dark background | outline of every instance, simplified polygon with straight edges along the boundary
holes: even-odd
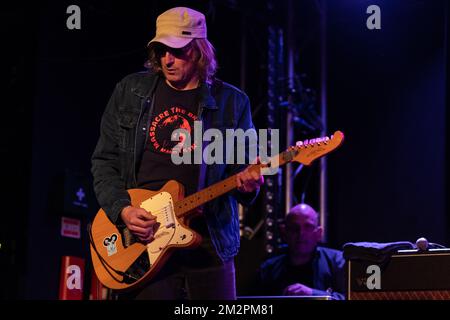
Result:
[[[266,128],[267,80],[267,27],[272,24],[286,30],[287,1],[142,1],[114,2],[106,1],[45,1],[29,5],[4,3],[1,9],[2,54],[1,73],[3,78],[1,142],[3,207],[0,228],[2,280],[1,295],[3,299],[58,299],[60,258],[64,255],[83,256],[89,263],[88,244],[84,231],[80,240],[60,237],[61,216],[75,217],[82,220],[82,232],[98,209],[94,196],[87,192],[88,210],[78,210],[64,206],[64,200],[74,194],[67,182],[74,179],[90,186],[90,157],[97,141],[100,118],[115,84],[127,74],[142,70],[146,57],[145,44],[153,37],[156,17],[170,7],[182,5],[198,9],[207,16],[209,38],[216,48],[220,67],[218,77],[244,89],[250,97],[255,125],[259,128]],[[322,1],[294,1],[294,25],[295,73],[302,76],[303,84],[319,94],[322,85],[321,70],[326,76],[328,134],[341,129],[345,134],[345,142],[339,150],[328,156],[328,222],[327,245],[336,248],[353,241],[414,241],[421,236],[448,246],[450,230],[446,195],[448,179],[447,165],[448,135],[447,123],[448,25],[448,6],[446,1],[393,0],[377,1],[332,0]],[[251,240],[243,239],[241,253],[237,258],[238,294],[246,292],[247,279],[265,256],[263,232]],[[296,180],[295,193],[306,188],[307,198],[318,210],[318,165],[307,186]],[[81,30],[68,30],[66,8],[73,3],[81,7]],[[366,7],[376,3],[381,9],[381,30],[368,30]],[[253,227],[263,217],[259,198],[244,222]],[[321,42],[320,19],[326,22],[326,39]],[[326,64],[320,63],[324,53]]]

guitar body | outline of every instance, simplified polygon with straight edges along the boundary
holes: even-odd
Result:
[[[159,191],[152,191],[141,189],[128,189],[133,206],[143,208],[155,216],[159,226],[154,235],[154,240],[146,245],[140,242],[131,243],[130,238],[134,238],[128,230],[120,230],[111,222],[104,211],[100,209],[93,221],[91,231],[91,243],[90,248],[94,270],[100,282],[110,289],[119,290],[135,289],[151,279],[165,263],[174,249],[179,248],[189,248],[196,247],[201,241],[201,236],[187,226],[186,218],[178,218],[174,204],[184,197],[184,190],[182,185],[175,181],[170,180]],[[143,258],[148,260],[149,268],[142,276],[130,278],[126,274],[135,261]]]

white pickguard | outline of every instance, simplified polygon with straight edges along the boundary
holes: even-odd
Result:
[[[178,221],[174,211],[172,196],[167,192],[161,192],[157,194],[141,203],[141,208],[145,209],[155,216],[157,221],[160,225],[154,236],[154,240],[146,246],[151,265],[154,263],[163,250],[165,248],[170,245],[184,245],[192,241],[194,235],[192,231],[182,226]]]

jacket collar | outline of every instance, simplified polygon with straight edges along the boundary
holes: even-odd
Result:
[[[159,81],[163,81],[164,77],[159,73],[155,74],[151,73],[147,73],[144,77],[144,81],[137,82],[135,86],[131,89],[132,93],[141,98],[146,98],[151,96],[156,88]],[[205,82],[201,83],[200,88],[200,107],[206,109],[214,110],[218,108],[216,100],[213,96],[213,91],[217,89],[218,84],[218,80],[213,80],[213,83],[209,83]]]
[[[212,93],[215,88],[214,82],[213,84],[212,84],[204,82],[200,85],[200,107],[213,110],[218,109],[218,107],[215,99],[212,94]]]
[[[143,81],[139,81],[134,84],[136,85],[131,88],[132,93],[141,98],[147,98],[151,96],[156,88],[157,84],[162,78],[160,74],[158,73],[156,74],[148,72],[145,72],[145,74],[143,78]]]

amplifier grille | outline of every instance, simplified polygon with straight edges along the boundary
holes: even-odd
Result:
[[[450,291],[440,290],[433,291],[431,290],[427,290],[425,291],[393,291],[385,292],[381,291],[365,292],[353,292],[348,296],[349,300],[450,300]]]

